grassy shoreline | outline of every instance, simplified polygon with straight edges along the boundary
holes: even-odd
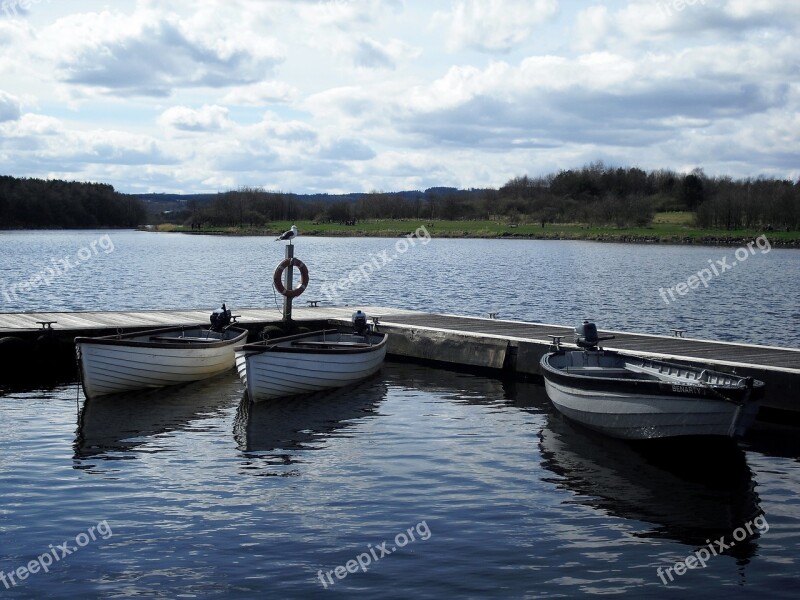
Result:
[[[772,246],[800,248],[800,232],[749,230],[715,230],[698,228],[692,225],[685,213],[659,213],[650,226],[623,228],[589,226],[580,224],[547,224],[543,227],[538,223],[506,223],[495,221],[366,220],[354,225],[344,225],[337,223],[316,223],[309,221],[294,222],[303,236],[380,237],[399,237],[411,234],[424,227],[420,234],[439,238],[574,240],[633,243],[685,244],[706,245],[742,245],[764,234]],[[208,227],[199,229],[174,225],[163,225],[156,227],[155,231],[207,235],[262,236],[277,236],[291,226],[292,222],[285,221],[272,223],[263,227]]]

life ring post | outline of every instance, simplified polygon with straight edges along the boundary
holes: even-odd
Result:
[[[285,287],[287,291],[293,289],[293,272],[294,270],[292,264],[294,256],[294,247],[291,243],[286,246],[285,258],[289,261],[289,266],[285,271]],[[283,320],[287,322],[292,321],[292,306],[293,298],[289,295],[284,295],[283,312]]]
[[[286,257],[277,267],[273,276],[273,284],[277,292],[284,296],[283,313],[283,317],[284,321],[291,321],[292,317],[292,302],[294,298],[302,294],[308,286],[309,280],[309,276],[308,269],[302,261],[293,257],[294,245],[286,245]],[[302,281],[298,287],[293,287],[293,271],[294,267],[298,267]]]

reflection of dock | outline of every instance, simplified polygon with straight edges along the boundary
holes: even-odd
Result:
[[[667,538],[689,545],[703,546],[707,539],[729,536],[739,527],[761,514],[752,474],[746,462],[744,452],[729,440],[699,443],[690,448],[684,443],[658,441],[654,444],[629,442],[609,438],[575,425],[557,414],[550,414],[540,436],[540,447],[543,459],[542,465],[556,476],[546,480],[575,493],[575,502],[601,510],[615,516],[652,524],[656,527],[636,536]],[[749,558],[755,549],[755,542],[751,540],[733,547],[730,553],[740,559]]]
[[[422,361],[509,371],[539,377],[539,360],[550,348],[550,336],[562,336],[566,342],[572,340],[573,327],[482,318],[432,314],[390,308],[360,306],[371,316],[380,316],[379,329],[389,333],[388,355],[413,358]],[[681,337],[606,331],[600,335],[612,334],[617,337],[606,347],[629,353],[708,367],[741,375],[750,375],[767,383],[764,406],[800,412],[800,405],[794,400],[800,383],[800,349],[795,349],[702,340]],[[16,357],[24,350],[22,343],[28,341],[33,349],[35,339],[48,336],[61,343],[64,360],[74,361],[70,343],[76,335],[90,336],[112,334],[119,329],[131,330],[156,327],[208,323],[207,310],[184,311],[156,311],[0,314],[0,338],[12,336],[20,343],[0,345],[0,352],[13,352]],[[349,321],[353,307],[301,307],[293,308],[294,319],[314,321],[318,323]],[[253,333],[280,319],[275,309],[237,309],[241,323]],[[54,322],[52,332],[42,332],[40,322]],[[52,350],[57,344],[49,344],[46,349]]]

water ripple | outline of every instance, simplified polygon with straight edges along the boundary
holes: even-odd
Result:
[[[646,596],[697,594],[788,596],[797,585],[796,558],[800,545],[798,443],[791,430],[759,425],[741,447],[729,444],[686,453],[668,446],[653,450],[603,438],[569,424],[553,412],[540,386],[388,362],[380,375],[355,388],[273,403],[250,404],[234,374],[174,389],[75,405],[75,386],[0,395],[0,566],[7,573],[105,520],[114,533],[107,540],[99,538],[13,589],[13,597],[249,598],[270,595],[288,598],[326,597],[329,593],[372,598],[441,598],[571,597],[586,594]],[[664,586],[656,574],[704,546],[706,538],[724,535],[763,510],[770,529]],[[324,588],[319,578],[385,543],[388,555]],[[399,541],[412,530],[419,535],[401,549]],[[419,536],[423,520],[431,535],[426,541]]]

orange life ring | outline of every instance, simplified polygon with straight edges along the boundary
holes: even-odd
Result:
[[[308,286],[309,280],[309,272],[307,266],[299,259],[294,258],[290,259],[284,259],[277,267],[273,276],[273,283],[278,293],[288,298],[294,298],[302,294]],[[300,286],[289,290],[286,289],[283,282],[283,274],[286,269],[296,267],[300,269],[301,282]]]

